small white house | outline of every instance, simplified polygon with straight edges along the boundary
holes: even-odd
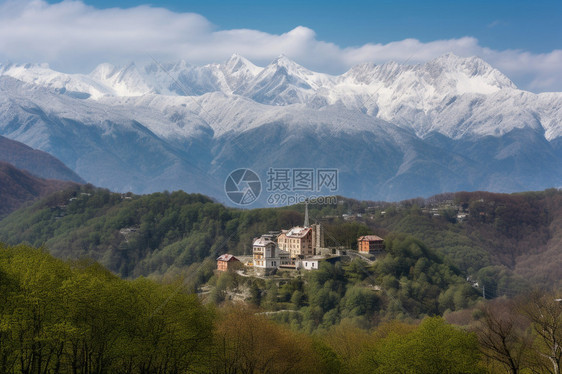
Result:
[[[315,256],[311,257],[298,258],[295,262],[295,269],[314,270],[318,270],[322,262],[327,262],[333,264],[336,262],[341,261],[341,256],[331,256],[327,257],[323,256]]]
[[[302,268],[306,270],[317,270],[319,267],[319,261],[321,260],[315,259],[304,259],[300,262],[302,263]]]

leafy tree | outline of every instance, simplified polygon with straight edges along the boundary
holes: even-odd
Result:
[[[374,343],[371,348],[366,350],[363,360],[362,372],[389,373],[420,373],[425,374],[436,373],[479,373],[483,372],[479,367],[480,358],[478,350],[478,342],[475,335],[458,329],[445,323],[441,317],[425,318],[420,325],[412,332],[406,334],[392,331],[388,335]]]
[[[302,336],[296,335],[278,326],[264,317],[256,314],[250,310],[235,306],[231,306],[225,310],[218,320],[215,336],[215,349],[211,362],[211,373],[301,373],[305,372],[316,373],[320,369],[316,364],[319,358],[309,338]],[[328,361],[325,356],[323,362]]]
[[[122,280],[91,260],[68,263],[54,258],[45,251],[24,246],[0,248],[0,274],[3,302],[0,306],[0,367],[3,373],[99,373],[116,372],[143,373],[147,372],[178,373],[201,367],[210,347],[212,334],[212,313],[201,306],[197,297],[183,291],[183,283],[164,286],[142,279],[132,282]]]

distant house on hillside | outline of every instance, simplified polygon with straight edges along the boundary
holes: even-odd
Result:
[[[341,261],[341,257],[339,256],[326,257],[320,256],[314,256],[312,257],[306,257],[301,259],[297,259],[296,264],[296,269],[314,270],[318,270],[322,262],[325,262],[333,264],[339,261]]]
[[[367,235],[365,236],[361,236],[358,240],[358,252],[363,253],[368,253],[373,254],[382,251],[384,248],[384,240],[376,235]]]
[[[241,265],[240,261],[235,257],[233,255],[227,254],[223,254],[216,259],[217,261],[217,270],[220,271],[227,271],[232,269],[233,268]]]

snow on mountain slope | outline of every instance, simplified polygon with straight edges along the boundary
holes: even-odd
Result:
[[[507,77],[478,57],[464,58],[449,54],[423,64],[417,65],[402,65],[392,62],[381,65],[366,64],[358,65],[341,76],[332,76],[308,70],[282,55],[264,68],[258,67],[239,55],[234,55],[223,63],[196,67],[181,61],[171,64],[152,63],[140,68],[133,63],[121,68],[108,64],[101,64],[89,75],[59,73],[40,65],[0,65],[0,75],[7,75],[28,83],[56,89],[68,95],[102,101],[107,104],[128,102],[125,98],[147,96],[149,101],[154,101],[153,95],[166,95],[161,101],[180,102],[186,105],[209,93],[222,93],[212,96],[222,101],[225,95],[238,104],[247,102],[236,97],[241,96],[257,103],[272,106],[291,106],[297,104],[316,109],[340,103],[352,110],[359,110],[372,116],[413,131],[417,136],[422,138],[435,131],[450,137],[499,135],[526,126],[545,133],[548,141],[562,136],[561,102],[562,93],[541,94],[537,95],[519,90]],[[251,125],[233,123],[219,128],[243,129]],[[170,96],[192,97],[188,100],[176,100]],[[137,102],[144,106],[145,100],[132,100],[129,104]],[[272,114],[277,111],[270,108]]]
[[[8,138],[19,141],[34,148],[40,149],[54,155],[89,182],[118,191],[135,191],[143,193],[155,191],[183,189],[187,191],[199,191],[203,189],[216,196],[220,190],[220,183],[210,176],[193,161],[192,150],[174,146],[151,131],[135,118],[141,118],[155,127],[157,123],[165,123],[160,113],[145,109],[110,107],[98,101],[77,99],[59,94],[46,88],[28,85],[9,77],[0,77],[0,133]]]
[[[330,88],[333,84],[334,79],[326,74],[316,73],[306,69],[285,57],[286,56],[280,56],[262,70],[241,94],[254,100],[261,103],[273,105],[283,105],[299,103],[307,103],[321,87]]]
[[[235,93],[243,92],[253,79],[255,79],[264,69],[257,66],[238,54],[235,54],[224,63],[214,66],[222,73],[222,79],[225,83],[225,87],[228,87],[230,93]]]
[[[498,135],[527,126],[544,132],[549,140],[559,137],[562,133],[558,112],[562,94],[538,95],[518,90],[508,78],[479,58],[461,58],[450,54],[421,65],[407,66],[391,63],[378,66],[367,64],[357,66],[341,76],[335,77],[310,71],[282,56],[263,69],[236,55],[223,64],[208,65],[201,67],[153,66],[145,71],[145,81],[150,81],[154,92],[190,96],[187,104],[201,101],[194,96],[203,96],[212,92],[225,94],[211,96],[220,100],[231,100],[230,104],[222,104],[217,108],[212,105],[212,112],[220,112],[223,105],[226,111],[231,103],[248,104],[240,96],[270,107],[259,109],[260,113],[279,114],[271,107],[290,106],[293,111],[305,106],[314,109],[340,104],[351,110],[360,110],[372,116],[414,131],[419,138],[436,131],[450,137]],[[244,130],[253,126],[247,121],[219,126],[218,133],[227,128]],[[216,115],[206,114],[206,121],[213,122]],[[168,97],[159,101],[177,102]]]
[[[562,93],[542,93],[538,95],[528,94],[527,96],[530,101],[534,101],[533,105],[545,131],[545,138],[550,141],[562,137]]]
[[[105,63],[98,66],[90,75],[91,78],[107,86],[112,88],[114,94],[118,96],[138,96],[150,93],[153,89],[147,83],[139,71],[134,63],[132,63],[122,68],[118,68],[108,63]]]
[[[515,90],[514,84],[506,77],[479,58],[462,58],[449,54],[422,65],[405,66],[392,62],[378,66],[366,64],[355,67],[339,78],[338,84],[327,97],[329,103],[340,100],[348,107],[361,109],[373,115],[406,128],[412,128],[420,138],[433,131],[439,131],[449,137],[460,133],[439,127],[445,123],[450,124],[451,111],[457,110],[461,116],[466,113],[466,104],[455,101],[460,97],[484,100],[488,96],[502,90]],[[441,112],[445,109],[449,110],[443,116]]]
[[[274,106],[261,104],[241,96],[229,96],[217,91],[196,97],[152,95],[145,95],[140,97],[106,98],[99,101],[125,112],[129,109],[131,116],[140,121],[158,136],[168,139],[188,138],[205,134],[215,138],[231,134],[236,136],[270,123],[282,123],[291,129],[314,128],[318,133],[329,134],[345,133],[352,134],[360,131],[375,132],[391,125],[385,121],[369,116],[359,111],[350,110],[339,104],[332,105],[317,109],[311,108],[304,104],[296,104],[288,106]]]
[[[199,67],[190,65],[183,60],[176,63],[167,63],[153,62],[140,69],[133,63],[123,68],[118,68],[110,64],[101,64],[91,73],[90,77],[112,88],[117,96],[139,96],[145,94],[157,94],[187,96],[192,95],[198,96],[206,93],[219,91],[229,94],[242,89],[263,70],[239,55],[233,55],[230,59],[221,64],[211,64]]]
[[[562,93],[535,94],[517,89],[507,77],[477,57],[461,58],[450,54],[421,65],[402,65],[392,62],[382,65],[362,64],[337,77],[313,72],[282,56],[262,69],[237,54],[221,64],[192,66],[184,61],[166,64],[154,62],[142,67],[131,63],[123,68],[103,63],[89,75],[59,73],[41,65],[0,65],[0,134],[53,154],[91,183],[121,191],[145,192],[178,189],[206,192],[214,196],[220,196],[226,175],[234,168],[250,166],[259,172],[271,167],[335,167],[342,172],[342,194],[365,199],[399,199],[461,189],[488,189],[500,192],[562,186]]]
[[[116,94],[114,90],[100,82],[85,75],[79,74],[68,74],[57,72],[49,68],[47,64],[0,64],[0,76],[9,76],[27,83],[50,88],[57,90],[59,93],[68,95],[79,98],[92,98],[96,99],[105,95],[109,95]]]

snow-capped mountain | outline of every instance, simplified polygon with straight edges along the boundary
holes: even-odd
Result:
[[[223,185],[228,173],[237,167],[250,167],[263,176],[270,167],[337,168],[341,175],[338,193],[363,199],[398,199],[429,195],[445,191],[482,189],[500,191],[539,189],[562,185],[562,93],[536,94],[520,90],[502,73],[478,57],[464,58],[449,54],[421,65],[402,65],[392,62],[381,65],[361,64],[338,76],[313,72],[282,56],[261,68],[237,54],[223,63],[195,67],[183,61],[163,64],[156,61],[145,66],[132,63],[122,68],[102,63],[89,75],[59,73],[44,65],[0,65],[0,134],[53,154],[90,182],[117,190],[149,191],[181,189],[208,193],[224,201]]]

